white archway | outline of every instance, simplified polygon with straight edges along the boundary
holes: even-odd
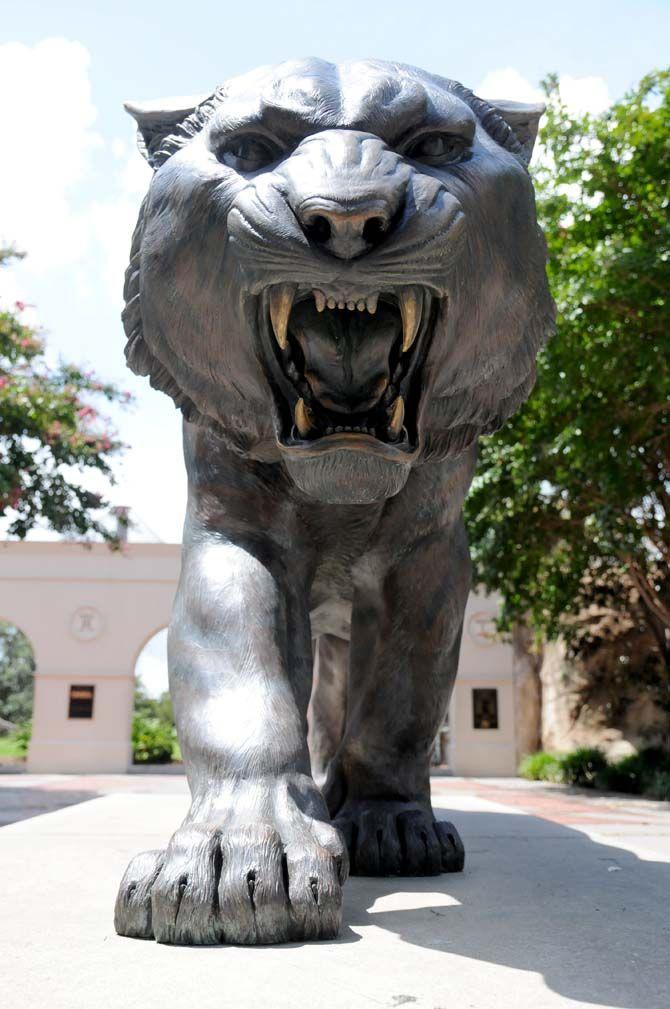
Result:
[[[102,544],[87,545],[63,542],[6,542],[0,546],[0,614],[23,630],[33,645],[36,663],[33,732],[28,758],[29,771],[126,771],[131,761],[130,735],[136,658],[148,639],[168,622],[179,573],[180,546],[161,544],[127,544],[117,552]]]

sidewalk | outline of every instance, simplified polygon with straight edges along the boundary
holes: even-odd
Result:
[[[24,805],[27,817],[0,829],[0,862],[3,872],[0,924],[0,1001],[4,1009],[108,1009],[357,1009],[408,1006],[415,1009],[550,1009],[555,1007],[604,1006],[625,1009],[668,1009],[670,999],[670,806],[626,797],[598,797],[511,780],[434,778],[435,805],[441,818],[453,818],[466,842],[466,872],[425,879],[351,879],[345,890],[345,925],[337,942],[258,948],[189,948],[118,938],[110,922],[117,885],[128,859],[139,850],[163,845],[187,808],[185,778],[165,775],[69,776],[6,775],[0,778],[0,809]],[[52,810],[61,802],[64,808],[35,816],[42,802]]]

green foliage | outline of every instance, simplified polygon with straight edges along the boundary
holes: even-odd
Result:
[[[602,780],[603,786],[612,790],[637,794],[650,793],[653,789],[655,780],[659,774],[670,774],[670,753],[656,747],[648,747],[634,754],[628,756],[608,766]]]
[[[566,784],[589,788],[596,787],[607,767],[607,761],[602,751],[596,748],[582,747],[558,757],[560,770],[560,780]]]
[[[27,753],[32,733],[32,725],[31,721],[25,721],[14,734],[15,744],[18,752],[21,756],[25,756]]]
[[[670,771],[657,771],[654,775],[646,792],[647,796],[653,799],[670,802]]]
[[[0,736],[0,764],[1,766],[4,758],[9,758],[12,762],[23,757],[21,750],[16,741],[15,734],[12,733],[4,736]]]
[[[83,535],[93,532],[112,542],[114,537],[94,514],[103,504],[102,499],[84,488],[73,474],[97,470],[112,482],[110,459],[123,448],[92,402],[101,397],[108,402],[128,402],[129,396],[74,365],[61,362],[56,368],[46,364],[43,340],[34,329],[21,320],[26,306],[18,302],[11,308],[0,309],[0,515],[9,517],[9,534],[22,538],[42,519],[56,532]],[[0,248],[0,264],[10,261],[16,254]]]
[[[26,756],[31,735],[31,726],[30,722],[25,722],[15,731],[0,737],[0,762],[2,758],[22,759]]]
[[[156,718],[148,718],[136,714],[133,719],[132,734],[133,759],[135,763],[159,764],[172,762],[173,756],[173,751],[176,741],[176,729],[167,723]]]
[[[541,136],[543,151],[535,176],[539,217],[548,239],[550,284],[558,307],[558,333],[539,357],[537,386],[524,408],[498,434],[483,440],[479,469],[466,507],[477,580],[504,597],[503,626],[528,619],[538,635],[571,637],[573,626],[563,618],[591,604],[584,576],[607,577],[620,590],[611,593],[613,604],[626,609],[633,594],[637,608],[631,619],[647,628],[662,686],[658,695],[670,704],[670,493],[670,164],[670,70],[652,73],[601,116],[572,117],[563,105],[555,77],[545,83],[549,109]]]
[[[167,690],[158,698],[152,698],[147,695],[142,685],[138,682],[135,689],[134,714],[132,734],[133,762],[155,764],[182,760],[177,738],[171,698]]]
[[[598,788],[647,796],[651,798],[670,801],[670,751],[655,747],[649,747],[610,764],[599,748],[579,748],[566,754],[559,755],[540,751],[524,757],[519,766],[518,774],[526,779],[552,782],[590,788]]]
[[[559,759],[553,754],[541,751],[538,752],[525,756],[520,763],[518,771],[519,776],[530,780],[551,781],[560,781],[560,766]]]
[[[142,684],[138,682],[135,687],[134,702],[134,713],[147,718],[155,718],[161,721],[164,721],[171,725],[175,724],[171,697],[168,691],[164,691],[159,698],[153,698],[147,695]]]
[[[0,620],[0,717],[17,724],[28,720],[32,714],[34,674],[34,660],[31,646],[24,634],[15,626]]]

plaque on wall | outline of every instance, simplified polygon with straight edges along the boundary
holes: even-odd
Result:
[[[498,640],[498,632],[496,627],[495,618],[493,614],[480,611],[472,614],[469,619],[467,625],[468,633],[471,639],[478,645],[484,647],[490,647],[496,644]]]
[[[78,640],[85,641],[93,640],[99,637],[102,632],[104,625],[102,614],[94,607],[90,606],[81,606],[73,613],[70,623],[70,627],[73,634]]]
[[[95,689],[95,685],[78,685],[72,684],[69,690],[69,701],[68,718],[74,718],[93,719],[93,710]]]

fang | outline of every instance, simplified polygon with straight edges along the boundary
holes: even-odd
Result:
[[[389,411],[388,434],[395,439],[401,434],[404,418],[404,401],[402,396],[398,396]]]
[[[280,348],[284,350],[287,345],[287,326],[296,290],[296,284],[285,283],[272,286],[270,293],[270,317],[274,333]]]
[[[416,337],[421,319],[421,313],[422,301],[420,287],[406,287],[401,290],[399,300],[403,326],[403,336],[402,349],[403,353],[408,352]]]
[[[300,436],[304,438],[310,431],[313,426],[313,417],[310,410],[305,404],[304,399],[300,398],[297,403],[295,408],[294,415],[295,424]]]

